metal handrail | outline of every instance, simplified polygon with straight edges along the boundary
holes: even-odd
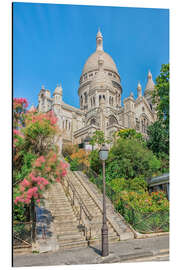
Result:
[[[68,187],[70,187],[73,193],[73,195],[72,202],[74,206],[74,197],[76,197],[80,206],[84,212],[87,218],[91,221],[93,217],[89,211],[81,197],[76,189],[72,183],[66,178],[67,184],[68,182]]]

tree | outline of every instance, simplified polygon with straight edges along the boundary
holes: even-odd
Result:
[[[157,104],[156,107],[158,118],[158,120],[163,122],[165,128],[168,132],[169,128],[169,64],[163,64],[161,68],[160,75],[156,78],[156,82],[155,89],[153,95],[153,102]]]
[[[90,141],[90,144],[93,146],[95,146],[95,144],[99,144],[97,145],[100,146],[104,143],[106,142],[104,135],[104,132],[100,130],[96,130],[93,135]]]
[[[108,159],[106,163],[106,177],[107,181],[111,181],[112,179],[119,178],[131,179],[139,176],[150,177],[160,169],[161,163],[151,151],[146,147],[138,141],[133,139],[129,139],[119,138],[114,146],[110,150]]]
[[[116,138],[117,137],[120,137],[126,139],[133,139],[141,143],[145,143],[145,141],[141,133],[136,132],[136,130],[134,129],[123,129],[125,130],[120,130],[115,133]]]
[[[152,150],[156,155],[156,156],[162,160],[162,172],[168,170],[169,164],[169,64],[163,64],[161,68],[160,74],[156,79],[156,84],[155,89],[153,93],[153,101],[156,105],[157,117],[158,117],[156,122],[149,126],[147,130],[148,136],[147,144],[148,148]]]
[[[152,150],[158,157],[160,157],[162,153],[169,154],[169,138],[167,130],[164,127],[161,121],[157,121],[150,126],[149,126],[147,131],[149,136],[147,143],[148,148]]]

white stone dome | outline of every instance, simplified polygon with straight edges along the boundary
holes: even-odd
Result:
[[[87,60],[84,66],[82,73],[82,75],[86,73],[94,70],[98,70],[98,60],[99,56],[102,56],[104,61],[104,69],[107,70],[116,72],[118,75],[118,71],[115,63],[110,55],[105,52],[100,50],[96,50]]]

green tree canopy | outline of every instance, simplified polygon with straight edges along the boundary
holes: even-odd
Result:
[[[151,149],[156,155],[156,156],[162,160],[162,172],[163,170],[167,171],[169,166],[169,64],[163,64],[161,68],[160,74],[156,79],[156,83],[155,90],[153,94],[153,101],[156,105],[157,115],[157,121],[150,126],[149,126],[147,131],[148,135],[147,145],[149,149]]]
[[[116,143],[111,149],[109,153],[109,157],[107,161],[106,170],[106,176],[108,181],[116,178],[120,178],[124,177],[126,179],[130,179],[141,176],[150,177],[160,169],[161,163],[152,152],[148,149],[142,144],[136,140],[130,139],[119,138]]]
[[[158,119],[158,120],[163,121],[166,130],[169,130],[169,64],[163,64],[161,68],[160,74],[156,79],[156,83],[155,90],[153,94],[153,102],[157,104],[156,111],[157,109]]]

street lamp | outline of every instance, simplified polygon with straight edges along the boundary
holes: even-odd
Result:
[[[108,238],[108,229],[106,221],[106,208],[105,191],[105,160],[107,160],[108,156],[108,148],[107,148],[104,143],[99,151],[99,157],[102,161],[103,167],[103,225],[101,230],[102,234],[102,256],[104,257],[109,255]]]

